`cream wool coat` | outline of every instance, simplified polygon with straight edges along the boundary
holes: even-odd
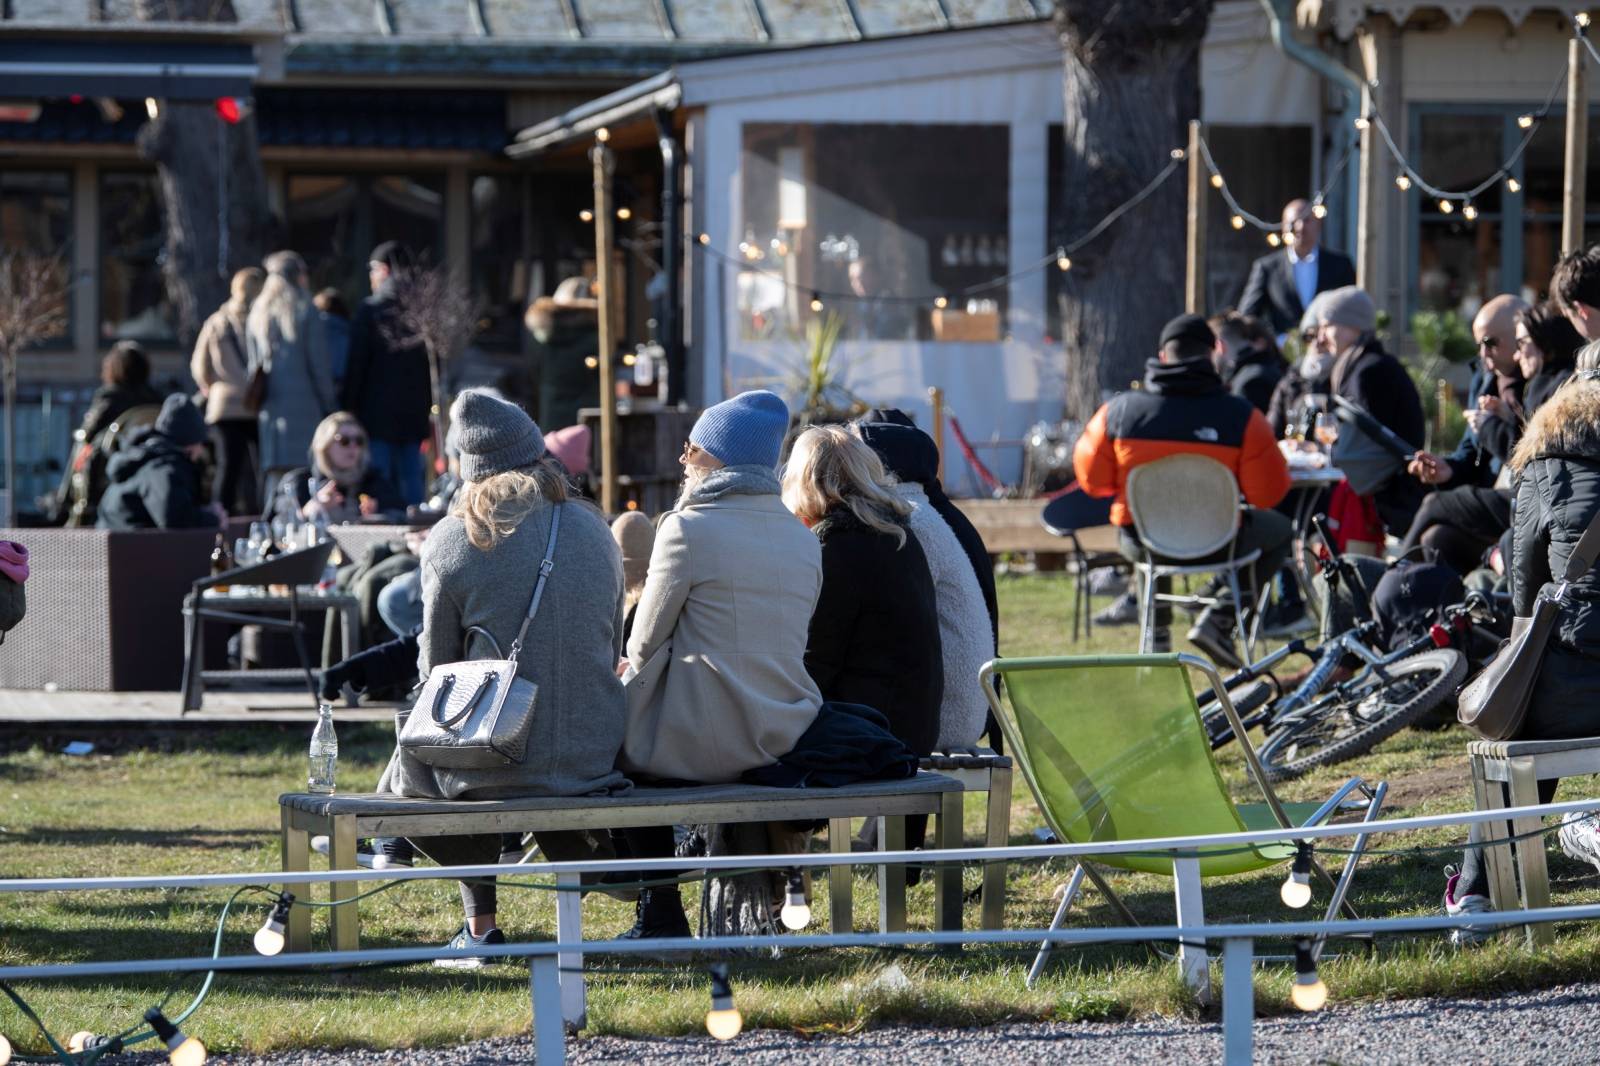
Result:
[[[822,584],[819,541],[782,504],[769,471],[773,492],[757,495],[729,493],[693,502],[665,516],[658,529],[643,592],[628,641],[627,734],[618,765],[625,772],[665,779],[714,783],[729,782],[788,753],[815,718],[823,698],[804,665],[809,625]],[[738,477],[741,467],[712,474]]]
[[[191,359],[191,372],[196,383],[206,390],[206,423],[212,424],[225,420],[255,419],[255,413],[246,409],[245,398],[250,375],[247,363],[247,331],[245,309],[230,301],[209,317],[202,326]]]

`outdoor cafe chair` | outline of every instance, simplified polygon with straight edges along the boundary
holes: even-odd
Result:
[[[996,659],[984,665],[979,677],[1014,759],[1057,839],[1075,844],[1217,834],[1320,824],[1341,810],[1354,792],[1365,797],[1365,820],[1377,819],[1388,785],[1352,777],[1322,803],[1282,803],[1269,784],[1217,671],[1203,658],[1182,654]],[[1110,853],[1093,857],[1094,864],[1173,877],[1178,926],[1203,925],[1202,880],[1260,870],[1298,859],[1297,845],[1286,843],[1200,847],[1190,854]],[[1189,668],[1200,671],[1216,693],[1239,741],[1249,774],[1264,802],[1235,804],[1215,762],[1190,679]],[[1140,924],[1101,874],[1085,859],[1074,868],[1050,927],[1060,928],[1086,877],[1094,883],[1127,926]],[[1312,858],[1309,864],[1333,890],[1325,916],[1330,919],[1339,911],[1358,917],[1346,898],[1366,838],[1357,837],[1336,883]],[[1182,975],[1203,999],[1209,992],[1204,946],[1183,944],[1178,955]],[[1029,988],[1039,976],[1051,948],[1043,944],[1027,976]],[[993,677],[1004,678],[1005,698],[996,694]]]
[[[1073,594],[1071,633],[1074,643],[1078,640],[1081,616],[1084,636],[1091,636],[1092,618],[1089,578],[1090,571],[1102,567],[1111,567],[1126,571],[1131,564],[1117,552],[1087,551],[1079,538],[1079,532],[1110,525],[1111,498],[1095,498],[1074,485],[1048,501],[1040,515],[1041,524],[1052,535],[1066,539],[1069,565],[1075,576]]]
[[[1240,492],[1233,472],[1216,459],[1193,453],[1181,453],[1136,466],[1128,474],[1125,497],[1143,552],[1133,566],[1140,580],[1140,652],[1152,652],[1157,601],[1216,607],[1220,601],[1215,597],[1157,593],[1157,583],[1161,578],[1223,573],[1231,592],[1236,627],[1247,661],[1254,659],[1254,638],[1261,612],[1245,610],[1246,605],[1259,608],[1254,593],[1248,602],[1242,596],[1240,574],[1259,560],[1259,550],[1237,555],[1231,551],[1240,524]],[[1226,548],[1230,551],[1225,561],[1202,561]]]

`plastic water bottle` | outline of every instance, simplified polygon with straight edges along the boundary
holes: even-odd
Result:
[[[318,709],[318,721],[312,736],[309,752],[308,792],[330,794],[334,792],[338,746],[330,702],[320,701]]]

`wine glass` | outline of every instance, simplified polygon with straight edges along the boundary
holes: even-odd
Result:
[[[1339,435],[1338,423],[1334,415],[1330,413],[1324,412],[1317,415],[1315,423],[1315,435],[1317,440],[1326,447],[1331,448],[1337,440]]]

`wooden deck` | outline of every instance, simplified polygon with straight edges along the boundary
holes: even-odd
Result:
[[[0,723],[11,726],[69,726],[88,723],[103,727],[196,728],[258,724],[276,725],[315,722],[316,710],[306,693],[280,690],[268,692],[207,692],[202,710],[181,714],[178,692],[47,692],[35,690],[0,690]],[[339,721],[392,722],[395,704],[381,703],[353,708],[337,706],[334,713]]]

